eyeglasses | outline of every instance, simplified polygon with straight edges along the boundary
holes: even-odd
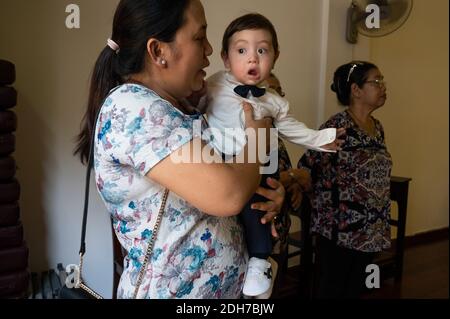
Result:
[[[384,79],[375,79],[373,80],[366,81],[363,83],[372,83],[380,88],[385,87],[386,87],[387,83]]]

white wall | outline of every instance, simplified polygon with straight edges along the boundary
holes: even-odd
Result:
[[[414,4],[413,10],[407,22],[395,32],[387,36],[371,40],[371,59],[380,67],[388,83],[387,88],[388,99],[385,106],[375,114],[384,124],[388,146],[394,161],[393,174],[412,178],[410,185],[407,224],[407,235],[448,227],[449,217],[449,70],[449,2],[445,0],[422,1],[416,0]]]
[[[342,106],[338,105],[335,93],[330,89],[334,73],[337,67],[352,60],[354,45],[349,44],[345,39],[347,10],[350,5],[351,1],[347,0],[329,0],[329,12],[327,40],[326,60],[323,64],[326,69],[326,74],[322,83],[322,88],[324,91],[325,99],[324,97],[323,113],[318,118],[318,125],[333,115],[343,110]]]
[[[19,93],[18,105],[15,110],[18,116],[17,149],[14,155],[19,166],[18,175],[22,190],[20,203],[26,238],[30,251],[30,269],[38,272],[50,268],[55,268],[57,263],[78,263],[78,255],[83,199],[85,169],[72,154],[74,139],[79,130],[80,120],[83,114],[87,97],[88,81],[92,66],[100,50],[104,47],[106,39],[110,34],[114,6],[117,1],[101,0],[92,1],[86,0],[69,1],[53,0],[30,1],[26,0],[5,1],[0,0],[0,57],[15,62],[17,71],[17,80],[14,85]],[[86,258],[85,271],[87,280],[103,294],[109,295],[112,287],[112,255],[111,232],[107,213],[94,188],[92,193],[87,243],[88,251]],[[69,30],[65,27],[66,5],[76,2],[81,7],[81,30]]]

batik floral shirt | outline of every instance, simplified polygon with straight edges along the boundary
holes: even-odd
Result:
[[[118,288],[118,298],[132,298],[140,269],[143,263],[149,239],[154,228],[164,192],[164,188],[145,175],[162,160],[198,135],[195,128],[201,115],[185,115],[154,92],[140,85],[128,84],[121,86],[111,93],[102,106],[96,128],[95,157],[94,165],[97,188],[112,218],[114,230],[121,244],[128,251],[124,261],[124,270]],[[238,298],[241,294],[241,288],[248,258],[243,238],[243,230],[236,217],[219,218],[203,213],[175,194],[170,192],[151,258],[137,298],[163,299],[168,298]],[[204,121],[200,121],[199,132],[206,128]]]
[[[280,241],[283,245],[286,243],[290,228],[291,224],[291,220],[290,215],[293,209],[291,205],[291,201],[292,193],[286,189],[285,197],[282,209],[280,213],[277,217],[277,222],[275,222],[275,226],[278,234],[276,241]],[[289,155],[283,140],[279,139],[278,142],[278,167],[279,173],[286,171],[292,168],[292,166]]]
[[[321,128],[337,127],[335,128],[347,128],[347,135],[342,151],[335,153],[321,153],[309,150],[301,159],[298,166],[311,170],[313,185],[312,204],[313,208],[312,217],[312,231],[334,241],[340,246],[351,249],[366,252],[377,252],[390,247],[390,177],[392,165],[391,157],[386,147],[383,128],[380,122],[373,118],[376,128],[376,135],[371,137],[358,127],[346,110],[330,118]]]

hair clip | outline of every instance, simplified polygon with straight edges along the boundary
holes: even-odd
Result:
[[[347,83],[349,82],[351,74],[352,74],[354,70],[357,66],[357,64],[353,64],[350,70],[349,71],[347,79]]]
[[[116,42],[109,38],[108,40],[107,38],[107,45],[117,54],[119,53],[120,49],[119,45]]]

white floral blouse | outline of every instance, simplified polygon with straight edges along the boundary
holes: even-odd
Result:
[[[124,260],[124,269],[118,289],[118,298],[132,298],[138,275],[144,259],[149,237],[151,236],[161,204],[164,188],[145,176],[156,165],[176,150],[193,139],[195,132],[193,128],[194,120],[202,120],[202,132],[206,127],[201,115],[185,115],[151,90],[137,84],[125,84],[113,91],[103,104],[96,127],[94,165],[97,188],[112,218],[114,230],[121,244],[128,253]],[[239,298],[248,258],[243,237],[243,230],[236,217],[221,218],[208,215],[200,211],[175,194],[170,191],[151,260],[148,266],[138,297],[155,299],[176,298]]]

